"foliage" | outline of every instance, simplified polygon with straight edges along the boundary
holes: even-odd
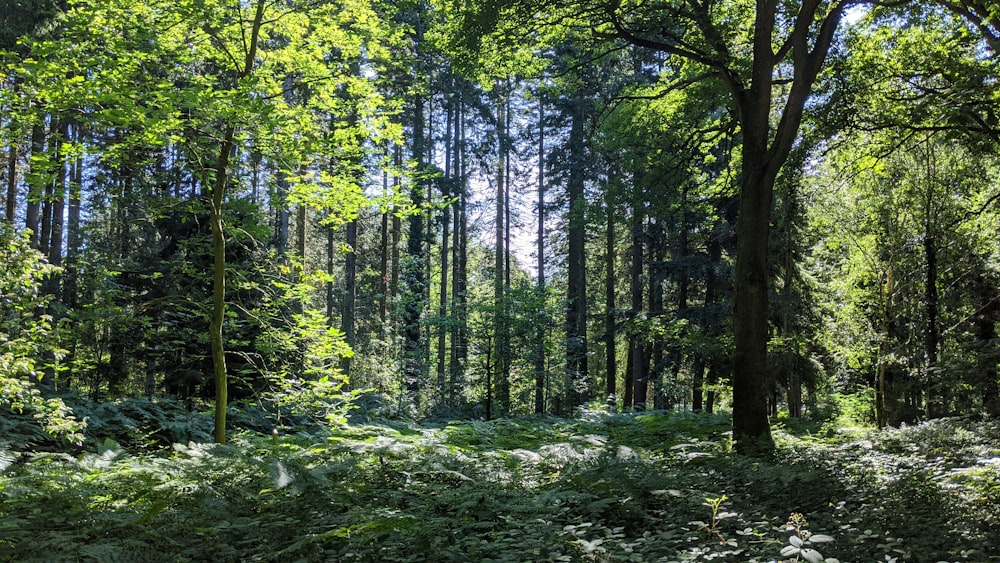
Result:
[[[816,441],[783,434],[773,459],[750,459],[733,455],[717,432],[728,427],[724,416],[673,413],[632,415],[591,413],[583,419],[531,418],[421,426],[399,423],[322,427],[306,422],[279,434],[237,431],[230,446],[206,445],[212,421],[208,412],[187,418],[187,429],[137,440],[161,418],[177,416],[171,402],[139,400],[89,409],[92,432],[84,453],[75,456],[6,450],[2,455],[0,557],[18,560],[115,559],[173,560],[277,560],[420,561],[432,556],[439,561],[773,561],[816,561],[819,550],[827,560],[984,560],[999,534],[997,484],[1000,478],[993,454],[1000,442],[997,425],[964,419],[868,434],[862,439]],[[649,439],[651,428],[659,428],[661,441]]]
[[[29,443],[40,437],[22,434],[13,430],[18,426],[18,416],[8,418],[8,413],[31,413],[35,421],[47,434],[76,441],[83,437],[78,433],[84,426],[73,417],[60,398],[44,397],[36,383],[42,380],[46,369],[54,370],[56,366],[39,362],[42,357],[57,358],[55,344],[49,335],[51,317],[46,312],[47,297],[42,291],[43,280],[57,273],[57,269],[45,263],[41,255],[30,248],[27,234],[20,236],[14,234],[6,223],[0,225],[0,264],[4,265],[0,275],[0,412],[5,415],[0,420],[0,428],[5,429],[3,443],[20,435]]]

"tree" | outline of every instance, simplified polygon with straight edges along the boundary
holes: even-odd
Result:
[[[624,41],[686,60],[698,69],[675,82],[676,88],[705,77],[722,81],[729,94],[731,110],[740,128],[740,205],[737,240],[733,328],[735,339],[733,390],[733,419],[735,447],[742,453],[766,452],[773,447],[767,415],[766,380],[766,355],[768,335],[768,280],[767,267],[770,215],[775,181],[794,145],[808,97],[829,53],[842,14],[855,0],[805,0],[786,4],[775,0],[757,0],[751,17],[744,17],[732,3],[713,1],[700,3],[667,1],[653,7],[644,3],[617,0],[609,2],[559,4],[503,2],[457,7],[469,23],[465,46],[475,51],[483,36],[502,27],[497,37],[523,37],[517,29],[546,30],[551,35],[566,27],[559,22],[589,22],[598,36]]]

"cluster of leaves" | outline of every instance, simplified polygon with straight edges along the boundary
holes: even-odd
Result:
[[[865,440],[783,436],[775,459],[753,460],[732,455],[719,415],[680,413],[589,415],[578,421],[551,418],[461,422],[422,426],[400,423],[324,427],[304,425],[278,437],[243,430],[226,446],[199,444],[193,422],[189,442],[158,449],[123,448],[117,440],[96,437],[83,455],[6,453],[0,457],[4,479],[0,488],[0,558],[20,560],[306,560],[379,561],[475,561],[817,561],[856,560],[982,560],[997,541],[1000,480],[995,457],[982,457],[1000,441],[994,424],[954,421],[870,435]],[[135,405],[120,404],[102,415],[120,421],[143,409],[154,415],[157,403],[140,401]],[[962,455],[944,460],[943,453],[956,451]]]
[[[14,415],[30,413],[36,424],[49,435],[61,436],[75,441],[82,438],[79,432],[83,426],[72,415],[61,400],[56,398],[43,398],[35,384],[47,369],[55,369],[55,365],[40,365],[36,358],[56,358],[58,354],[48,338],[51,317],[44,313],[47,299],[42,290],[43,282],[58,270],[44,261],[41,254],[31,248],[26,235],[18,237],[5,222],[0,225],[0,262],[4,269],[4,275],[0,277],[0,413]],[[0,426],[6,439],[0,439],[0,444],[7,440],[21,438],[27,441],[40,438],[30,426],[19,422],[19,416],[9,416],[9,423],[0,419]]]

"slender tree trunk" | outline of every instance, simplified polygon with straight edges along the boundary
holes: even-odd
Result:
[[[545,258],[545,156],[544,101],[539,95],[539,106],[538,127],[539,131],[538,150],[538,189],[537,212],[538,216],[537,233],[537,286],[539,314],[537,318],[535,350],[535,369],[534,409],[536,414],[543,414],[545,410],[546,360],[546,321],[544,323],[546,303]]]
[[[80,235],[81,219],[82,177],[83,169],[82,156],[78,155],[72,161],[70,169],[70,180],[68,197],[67,238],[64,280],[62,301],[70,311],[75,310],[77,305],[77,262],[80,250],[81,239]],[[78,144],[81,139],[81,134],[78,127],[73,127],[73,133]]]
[[[216,397],[214,417],[214,438],[217,443],[225,443],[227,439],[226,428],[226,414],[228,403],[228,378],[225,353],[223,327],[226,310],[226,261],[224,227],[222,213],[228,181],[229,160],[235,146],[236,123],[231,123],[226,126],[216,162],[214,182],[212,187],[210,217],[213,247],[213,292],[209,331]],[[252,74],[266,4],[266,0],[256,0],[255,14],[251,27],[251,34],[244,65],[239,74],[240,80]]]
[[[576,100],[572,111],[568,147],[571,165],[567,187],[568,201],[567,306],[566,329],[567,400],[569,411],[584,404],[589,399],[591,391],[588,380],[586,253],[585,244],[586,214],[586,201],[584,191],[584,162],[585,158],[584,135],[584,113],[582,100]]]
[[[50,235],[48,247],[48,258],[50,263],[56,266],[61,266],[63,255],[64,219],[67,194],[67,162],[65,146],[68,141],[69,129],[69,123],[67,119],[61,123],[59,136],[57,140],[57,149],[54,154],[55,158],[54,166],[56,173],[53,183],[53,190]],[[58,293],[58,280],[52,288],[53,295]]]
[[[452,402],[455,402],[460,386],[464,384],[466,359],[467,307],[466,289],[467,281],[467,198],[464,103],[460,97],[455,124],[455,166],[457,175],[455,187],[458,191],[453,244],[453,252],[452,299],[454,315],[451,338],[452,345],[450,363],[451,380],[449,388]]]
[[[424,358],[425,342],[422,336],[421,317],[424,310],[426,286],[424,249],[425,235],[425,215],[423,211],[425,197],[423,180],[418,178],[413,181],[410,194],[412,205],[419,211],[409,216],[407,250],[407,260],[401,273],[405,286],[406,292],[403,303],[404,363],[404,379],[406,392],[419,408],[420,396],[425,370]],[[421,93],[413,96],[412,145],[412,157],[416,164],[418,174],[424,172],[425,162],[424,100]],[[418,28],[418,38],[422,38],[422,32]]]
[[[7,161],[6,164],[7,170],[6,181],[5,218],[9,224],[13,225],[16,216],[18,176],[19,142],[12,132],[8,147]]]
[[[344,335],[345,343],[354,351],[356,344],[356,311],[357,277],[358,231],[358,222],[356,219],[348,222],[346,226],[346,241],[348,248],[345,256],[344,289],[341,316],[341,329]],[[341,368],[346,376],[351,376],[351,357],[343,357],[341,361]]]
[[[493,365],[497,369],[494,379],[497,387],[496,395],[499,411],[505,412],[509,405],[509,388],[504,380],[506,343],[509,337],[507,333],[505,300],[506,240],[506,181],[505,176],[506,168],[505,157],[507,133],[505,129],[507,108],[505,98],[497,101],[497,136],[498,140],[497,185],[495,203],[495,233],[496,239],[495,250],[494,289],[494,342],[496,347]]]
[[[29,240],[32,248],[38,249],[40,241],[40,216],[41,206],[44,190],[42,183],[44,178],[44,173],[34,164],[29,164],[25,179],[28,186],[25,227],[31,232]],[[34,163],[39,163],[45,147],[45,130],[44,123],[35,123],[32,128],[29,159],[29,163],[33,154],[36,158]]]
[[[396,303],[399,295],[400,281],[400,247],[402,235],[402,219],[398,214],[392,213],[392,220],[391,245],[391,255],[392,267],[389,278],[389,293],[391,302]],[[402,156],[400,147],[396,145],[394,155],[394,163],[398,171],[402,166]],[[393,181],[393,191],[394,197],[399,195],[401,185],[399,177],[397,175]]]
[[[633,207],[631,223],[631,249],[630,280],[631,306],[630,317],[634,320],[638,320],[643,308],[643,261],[644,255],[643,240],[644,236],[643,227],[645,219],[642,209],[644,204],[641,194],[642,186],[641,180],[637,178],[635,182],[635,188],[638,193],[637,204]],[[631,411],[635,402],[635,392],[637,384],[645,379],[643,364],[643,342],[638,330],[634,327],[629,334],[628,367],[625,378],[623,409]]]
[[[389,210],[387,209],[381,213],[380,236],[380,241],[379,246],[380,250],[379,285],[379,311],[380,327],[384,331],[387,323],[388,303],[389,277]],[[387,201],[389,194],[388,189],[389,184],[388,175],[388,171],[383,171],[383,195]]]
[[[308,219],[307,208],[305,204],[299,204],[297,208],[296,217],[295,255],[301,260],[303,267],[306,265],[306,243],[307,223]]]
[[[605,259],[605,348],[606,394],[608,403],[614,407],[617,402],[616,392],[617,388],[616,311],[616,285],[615,264],[616,244],[614,214],[613,206],[608,202],[607,207],[607,213]]]
[[[441,278],[439,290],[439,320],[437,340],[437,366],[438,392],[444,402],[449,396],[447,384],[447,336],[449,331],[447,322],[449,301],[449,269],[451,204],[447,204],[442,210],[441,215],[442,233],[440,250],[441,272]],[[452,168],[452,123],[455,109],[449,104],[445,109],[446,115],[444,150],[445,163],[443,176],[440,183],[442,198],[446,202],[451,198]]]

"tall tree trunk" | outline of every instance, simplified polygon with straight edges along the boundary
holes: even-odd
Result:
[[[755,454],[773,449],[767,410],[767,368],[766,353],[768,338],[768,277],[767,266],[769,227],[774,178],[767,170],[763,170],[752,160],[759,155],[744,154],[744,178],[741,193],[739,218],[737,226],[737,256],[734,277],[734,305],[733,324],[735,351],[733,361],[733,413],[734,439],[741,453]]]
[[[225,128],[216,163],[211,195],[210,222],[213,246],[213,282],[212,307],[209,326],[210,344],[215,386],[214,438],[217,443],[225,443],[227,439],[226,428],[226,418],[228,402],[228,377],[226,363],[223,329],[226,310],[226,263],[224,225],[222,215],[228,181],[228,172],[230,156],[235,148],[236,123],[230,123]],[[239,73],[239,79],[246,78],[252,74],[267,0],[257,0],[251,30],[250,40],[243,65]]]
[[[538,221],[537,228],[537,288],[539,313],[537,317],[534,368],[535,373],[534,410],[536,414],[543,414],[545,410],[546,358],[546,323],[544,322],[546,305],[545,256],[545,149],[544,112],[544,100],[539,95],[538,136],[538,184],[537,191],[538,195],[537,206]]]
[[[341,316],[341,329],[344,335],[345,343],[354,351],[356,344],[356,310],[358,235],[358,219],[353,219],[346,224],[346,241],[348,248],[345,256],[344,289]],[[342,357],[341,362],[341,367],[345,375],[349,377],[351,373],[351,357]]]
[[[70,311],[75,310],[77,305],[77,262],[80,250],[81,240],[80,234],[83,164],[81,154],[73,158],[70,168],[70,180],[68,198],[66,257],[62,301]],[[78,126],[74,126],[72,130],[76,143],[81,143],[81,133]]]
[[[449,392],[454,403],[460,386],[464,384],[467,353],[466,335],[467,331],[467,299],[466,295],[467,277],[467,179],[466,172],[464,102],[460,97],[455,125],[456,130],[455,155],[457,202],[453,243],[453,251],[452,300],[454,315],[451,338],[452,344],[450,362],[450,379]]]
[[[566,329],[567,401],[570,412],[587,401],[591,395],[588,379],[587,301],[585,232],[586,226],[586,202],[584,190],[584,165],[585,161],[583,100],[575,99],[572,111],[568,144],[570,160],[570,169],[567,187],[568,201],[567,305]]]
[[[614,214],[614,209],[609,201],[606,206],[607,212],[605,259],[605,347],[606,395],[608,403],[613,407],[618,403],[616,393],[617,387],[616,311],[616,283],[615,266],[616,244]]]
[[[400,248],[402,236],[402,218],[397,214],[393,212],[392,217],[391,246],[391,258],[392,266],[389,278],[389,287],[390,301],[395,304],[399,295],[400,283]],[[402,170],[402,157],[401,148],[397,145],[394,151],[394,164],[397,170]],[[400,179],[397,175],[393,180],[393,191],[394,197],[398,197],[401,187]]]
[[[379,282],[379,311],[380,327],[384,331],[387,323],[389,278],[389,209],[387,208],[381,213],[380,234],[380,240],[379,247],[380,251]],[[389,196],[388,189],[389,182],[388,177],[388,171],[383,171],[383,196],[387,201]]]
[[[663,223],[652,218],[648,225],[649,249],[648,253],[649,267],[649,281],[647,289],[647,308],[651,317],[655,318],[664,315],[664,290],[665,274],[664,269],[666,243]],[[654,403],[662,390],[662,376],[665,364],[664,359],[664,343],[658,339],[643,346],[642,367],[641,371],[642,377],[636,380],[634,402],[634,408],[639,411],[648,409],[649,384],[652,379]]]
[[[439,290],[439,319],[437,341],[437,387],[442,401],[448,400],[449,396],[447,384],[447,343],[448,325],[446,321],[448,317],[449,293],[449,269],[451,204],[447,203],[441,213],[442,234],[440,250],[441,272],[441,278]],[[445,162],[443,176],[440,181],[442,200],[448,202],[451,196],[452,172],[452,145],[454,141],[452,134],[452,125],[455,109],[451,103],[445,107],[446,115],[444,150]]]
[[[56,143],[57,148],[54,154],[55,161],[54,166],[56,173],[53,183],[52,208],[51,217],[50,236],[48,245],[48,258],[50,263],[56,266],[62,266],[64,227],[64,218],[67,193],[67,160],[65,147],[68,141],[69,131],[69,120],[62,120],[59,133]],[[51,289],[51,293],[58,294],[58,280]]]
[[[403,302],[404,364],[404,383],[406,392],[419,408],[420,396],[425,369],[424,359],[425,342],[422,336],[421,317],[424,309],[426,288],[424,249],[425,236],[424,189],[425,181],[419,176],[424,172],[425,160],[424,100],[421,93],[413,96],[412,142],[411,155],[415,163],[418,176],[413,181],[410,194],[412,205],[419,211],[410,215],[408,226],[407,259],[401,273],[406,291]],[[422,29],[418,28],[418,40],[422,39]]]
[[[495,358],[493,365],[496,369],[494,380],[496,384],[496,396],[499,410],[505,413],[509,405],[509,387],[505,381],[505,368],[506,344],[509,338],[507,333],[505,293],[506,267],[506,180],[505,174],[506,168],[505,156],[507,143],[506,114],[507,108],[505,94],[497,102],[497,127],[498,149],[495,207],[495,234],[496,238],[495,249],[494,288],[494,328]]]
[[[9,224],[13,225],[16,216],[18,176],[19,143],[17,138],[12,131],[8,147],[8,151],[6,165],[6,181],[5,218]]]
[[[299,204],[297,208],[296,217],[295,255],[301,260],[303,267],[305,267],[306,261],[306,245],[307,223],[308,219],[307,206],[304,204]]]
[[[644,247],[643,243],[644,233],[643,227],[645,219],[643,211],[642,182],[637,176],[634,187],[637,192],[637,201],[633,207],[631,220],[630,283],[631,306],[630,317],[635,321],[639,320],[643,307],[643,275]],[[642,361],[644,345],[640,334],[635,326],[629,333],[628,366],[625,379],[623,409],[631,411],[635,402],[635,392],[637,383],[645,379],[643,363]]]
[[[38,250],[40,241],[40,213],[44,190],[43,184],[44,178],[44,172],[38,169],[45,146],[45,130],[44,123],[35,123],[32,127],[29,159],[29,163],[33,162],[30,157],[34,156],[34,164],[29,164],[25,178],[28,188],[27,195],[25,227],[30,231],[30,246]]]

